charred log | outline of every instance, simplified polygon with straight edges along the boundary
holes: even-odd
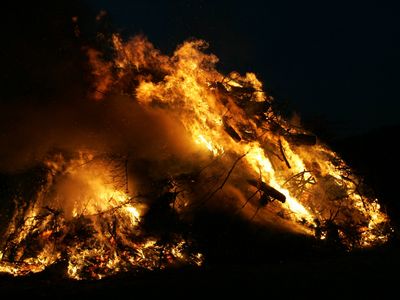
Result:
[[[272,202],[273,199],[268,195],[266,193],[262,193],[262,194],[259,200],[259,205],[262,207],[266,206],[268,203]]]
[[[278,191],[272,187],[261,181],[253,180],[254,179],[250,179],[246,181],[251,185],[257,188],[263,192],[264,194],[265,195],[270,197],[283,203],[286,201],[286,196]]]
[[[257,139],[257,135],[255,131],[252,127],[247,125],[240,124],[238,125],[241,136],[244,140],[249,141],[253,141]]]
[[[233,139],[237,142],[239,142],[241,141],[241,137],[240,136],[233,127],[229,125],[226,119],[224,117],[223,123],[225,132],[228,133],[231,137]]]
[[[285,163],[290,170],[291,166],[289,162],[286,157],[283,147],[281,140],[279,140],[279,145],[280,151],[282,155],[283,159]]]

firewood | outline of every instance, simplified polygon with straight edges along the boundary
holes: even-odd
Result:
[[[241,137],[240,136],[233,127],[229,125],[225,118],[224,118],[223,122],[224,126],[225,133],[226,131],[231,137],[233,139],[237,142],[239,142],[241,141]]]
[[[262,181],[258,181],[251,179],[247,180],[247,182],[251,185],[257,188],[272,198],[277,200],[283,203],[286,201],[286,196],[269,185]]]

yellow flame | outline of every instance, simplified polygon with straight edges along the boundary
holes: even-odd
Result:
[[[157,239],[150,236],[140,237],[142,233],[140,226],[142,215],[147,209],[144,203],[140,203],[114,184],[110,172],[114,167],[100,159],[94,160],[94,154],[81,152],[77,159],[66,161],[60,156],[56,156],[45,164],[50,168],[50,175],[47,185],[39,192],[36,198],[36,202],[25,210],[18,211],[6,232],[11,238],[10,243],[5,245],[5,251],[0,251],[0,272],[5,272],[16,276],[43,271],[48,266],[58,261],[66,252],[66,258],[68,262],[67,273],[69,277],[79,280],[85,278],[100,279],[118,272],[122,269],[126,270],[138,267],[153,269],[159,265],[161,247],[157,243]],[[185,239],[178,238],[173,244],[162,247],[163,251],[171,251],[174,260],[192,261],[184,252]],[[71,235],[75,227],[81,230],[89,230],[86,237],[70,236],[71,241],[61,244],[59,239],[64,235]],[[26,246],[27,242],[43,244],[43,248],[31,255]],[[66,187],[71,198],[63,198],[64,194],[51,194],[54,184],[58,184],[55,189],[63,192]],[[47,196],[49,192],[53,198],[49,199],[53,205],[58,199],[60,207],[51,208],[47,206]],[[61,170],[64,180],[53,181],[53,176],[60,176]],[[22,217],[25,221],[22,226],[16,227],[17,221]],[[126,251],[118,250],[118,244],[123,244]],[[84,189],[77,189],[76,186],[84,186]],[[197,264],[198,259],[194,259],[193,263]]]
[[[200,152],[215,161],[217,156],[226,158],[218,166],[229,170],[218,191],[238,191],[226,198],[235,200],[251,199],[249,182],[258,179],[285,196],[285,202],[273,201],[273,205],[260,203],[263,196],[251,200],[250,205],[257,212],[261,208],[282,217],[282,222],[287,222],[307,234],[315,234],[322,240],[329,240],[328,223],[335,224],[344,244],[350,247],[369,247],[386,241],[388,218],[381,210],[377,199],[362,196],[358,188],[360,182],[338,155],[319,142],[314,145],[302,144],[296,140],[309,133],[290,124],[272,110],[272,98],[263,92],[261,83],[253,73],[247,73],[243,76],[235,71],[226,76],[216,71],[217,56],[203,52],[208,43],[200,40],[191,40],[180,45],[171,57],[164,55],[142,36],[137,36],[125,43],[115,34],[111,39],[115,53],[113,61],[106,61],[98,51],[90,49],[88,55],[94,81],[93,99],[99,100],[114,89],[122,93],[132,95],[138,104],[149,110],[162,110],[180,122]],[[0,271],[18,275],[41,271],[65,255],[68,262],[68,275],[74,279],[93,278],[100,279],[111,274],[136,267],[151,269],[160,268],[160,253],[164,253],[166,262],[181,260],[200,265],[204,258],[199,252],[188,255],[185,251],[186,241],[177,235],[170,244],[160,246],[156,237],[143,234],[141,226],[142,218],[148,207],[136,199],[132,191],[129,195],[121,182],[114,182],[111,170],[116,167],[108,164],[106,158],[92,151],[85,150],[78,153],[77,157],[66,160],[62,154],[57,154],[45,161],[48,171],[47,181],[32,199],[26,199],[31,205],[18,207],[5,234],[9,238],[0,245]],[[199,197],[195,195],[177,201],[183,204],[176,212],[189,208],[191,201],[197,201]],[[345,228],[355,228],[360,236],[359,245],[354,245]],[[39,245],[35,251],[26,247],[27,241],[34,241]],[[209,177],[207,182],[221,180],[220,172]],[[77,237],[81,230],[86,234],[84,240]],[[233,157],[244,158],[233,163]],[[202,165],[195,160],[196,170]]]
[[[216,57],[211,54],[206,54],[200,51],[208,45],[203,41],[189,41],[180,45],[171,57],[162,55],[145,39],[135,38],[125,44],[115,35],[114,42],[118,55],[117,64],[124,65],[122,72],[129,77],[129,63],[139,69],[158,64],[158,70],[165,75],[162,81],[153,81],[151,76],[140,80],[134,91],[138,102],[145,106],[160,102],[168,113],[176,115],[193,138],[194,143],[204,147],[214,156],[224,153],[246,154],[245,160],[249,166],[241,169],[244,176],[260,176],[263,181],[287,197],[286,202],[278,205],[286,212],[290,219],[303,225],[306,232],[311,233],[310,229],[319,227],[315,220],[326,221],[331,211],[337,209],[344,212],[335,216],[345,223],[348,215],[352,215],[356,222],[368,222],[367,230],[363,234],[363,240],[379,240],[371,233],[387,221],[387,216],[381,212],[375,200],[360,198],[355,191],[355,184],[345,180],[340,167],[334,165],[333,160],[345,166],[336,154],[320,143],[313,146],[304,146],[293,144],[284,135],[304,133],[304,131],[294,128],[270,110],[264,112],[264,123],[257,125],[256,120],[245,108],[253,103],[269,105],[272,98],[265,95],[262,89],[262,84],[253,73],[246,73],[244,77],[235,71],[225,77],[215,70]],[[297,175],[309,176],[299,181],[297,190],[290,187]],[[268,118],[280,126],[281,130],[275,131]],[[332,199],[334,193],[339,195],[342,200]],[[380,233],[381,238],[385,239],[386,234]]]

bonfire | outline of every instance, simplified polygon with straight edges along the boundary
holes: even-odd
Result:
[[[128,102],[127,109],[133,109],[150,118],[162,120],[165,136],[173,137],[174,145],[166,143],[153,149],[155,143],[148,143],[153,159],[145,158],[129,147],[117,152],[100,151],[93,147],[72,150],[53,149],[40,164],[35,174],[41,178],[34,191],[26,194],[26,198],[14,198],[15,212],[0,242],[0,270],[17,276],[41,271],[58,262],[65,262],[68,276],[75,279],[99,279],[119,272],[144,269],[152,270],[185,264],[201,266],[206,258],[188,229],[192,215],[201,209],[225,209],[235,217],[264,226],[278,226],[288,231],[341,245],[348,250],[377,246],[386,242],[391,231],[388,218],[373,195],[340,157],[310,132],[284,118],[275,108],[274,99],[263,91],[262,84],[253,73],[240,74],[236,72],[223,74],[216,70],[217,56],[207,53],[207,42],[200,40],[189,40],[178,46],[171,56],[162,54],[144,36],[137,36],[125,42],[116,33],[111,39],[107,54],[92,48],[86,49],[92,75],[93,83],[89,101],[96,103],[115,101]],[[130,121],[121,116],[121,123]]]

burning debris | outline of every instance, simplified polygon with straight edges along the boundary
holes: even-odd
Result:
[[[156,230],[152,231],[153,225],[144,226],[149,211],[141,196],[132,197],[123,192],[123,188],[116,185],[112,171],[119,166],[114,162],[110,163],[109,158],[99,157],[86,153],[79,153],[79,157],[67,160],[60,154],[44,162],[48,172],[45,183],[29,203],[17,202],[17,210],[6,233],[6,240],[3,241],[1,254],[2,262],[0,270],[9,272],[15,275],[23,275],[30,272],[37,272],[62,259],[67,259],[69,277],[77,279],[88,278],[98,279],[122,271],[141,269],[157,269],[181,262],[201,264],[202,260],[201,254],[189,251],[191,241],[182,237],[180,233],[169,231],[167,237]]]
[[[253,186],[258,188],[257,189],[260,191],[261,191],[263,196],[260,197],[263,198],[272,198],[273,200],[277,200],[285,204],[286,196],[270,186],[263,182],[258,182],[254,180],[248,180],[248,183]]]
[[[74,279],[91,278],[98,279],[122,271],[163,268],[178,264],[202,265],[203,258],[190,235],[190,218],[200,206],[215,210],[223,203],[239,211],[238,216],[268,226],[270,218],[279,218],[282,227],[323,240],[336,240],[348,249],[370,247],[387,241],[390,231],[387,217],[381,210],[377,200],[364,191],[363,184],[334,152],[319,142],[313,134],[286,121],[273,108],[273,99],[263,92],[261,83],[253,73],[221,75],[214,67],[218,60],[214,55],[202,52],[208,46],[204,41],[194,40],[181,44],[171,57],[161,54],[145,37],[137,36],[125,43],[118,35],[113,35],[110,49],[113,54],[106,61],[96,49],[88,50],[94,83],[92,101],[118,101],[113,95],[124,95],[147,112],[168,116],[179,125],[163,129],[171,136],[189,136],[194,150],[189,160],[176,153],[162,160],[156,155],[145,159],[127,147],[120,153],[100,153],[92,149],[76,149],[75,153],[69,154],[61,150],[50,155],[41,163],[44,170],[42,184],[38,185],[35,192],[15,201],[16,210],[0,244],[0,271],[18,275],[41,271],[50,265],[60,261],[67,262],[67,275]],[[163,144],[148,151],[164,153],[168,145]]]

